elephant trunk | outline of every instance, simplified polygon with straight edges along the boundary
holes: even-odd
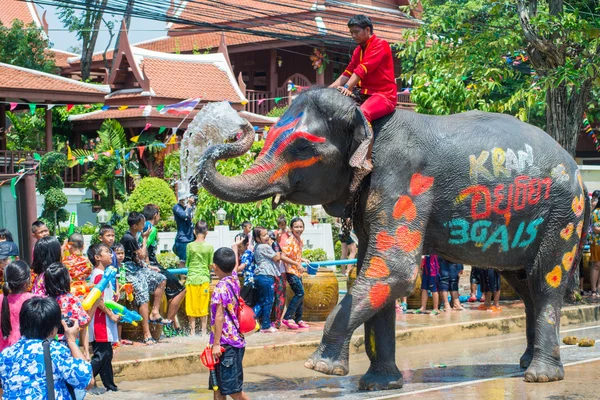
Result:
[[[218,172],[215,165],[217,160],[228,159],[238,157],[248,152],[254,141],[254,129],[248,122],[243,128],[242,137],[234,143],[230,143],[215,145],[207,149],[200,163],[199,170],[199,181],[204,188],[213,195],[228,202],[240,203],[244,203],[261,200],[276,195],[280,192],[275,184],[269,182],[268,175],[259,168],[258,173],[252,174],[244,174],[233,177],[224,176]]]

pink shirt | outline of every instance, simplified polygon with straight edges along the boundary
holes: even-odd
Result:
[[[23,304],[27,300],[35,296],[30,293],[22,293],[18,294],[8,294],[8,300],[11,324],[12,329],[10,335],[6,339],[2,336],[0,330],[0,351],[1,351],[17,342],[21,336],[20,331],[19,314]],[[0,296],[0,305],[2,304],[4,297],[1,293]],[[1,306],[0,308],[0,321],[1,319]]]

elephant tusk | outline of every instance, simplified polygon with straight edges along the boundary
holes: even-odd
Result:
[[[277,206],[279,203],[280,202],[281,194],[277,194],[274,199],[274,204]]]

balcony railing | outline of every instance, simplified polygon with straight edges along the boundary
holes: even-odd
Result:
[[[17,174],[22,168],[31,168],[34,164],[33,154],[37,153],[42,157],[47,151],[22,151],[0,150],[0,175],[10,175]],[[88,165],[84,164],[83,166],[79,165],[74,166],[73,168],[67,167],[61,175],[66,187],[70,187],[75,183],[80,182],[82,175],[86,172]]]
[[[266,115],[270,111],[272,107],[272,100],[268,100],[271,96],[269,91],[264,91],[252,90],[246,89],[246,96],[248,103],[246,106],[246,111],[253,113],[262,115]]]

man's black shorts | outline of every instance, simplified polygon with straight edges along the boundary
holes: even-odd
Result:
[[[227,345],[222,347],[226,349],[220,358],[220,362],[216,365],[215,369],[217,377],[219,391],[224,396],[242,392],[243,388],[243,373],[242,362],[245,350],[245,348],[237,348]],[[209,388],[211,391],[214,386],[209,374]]]

